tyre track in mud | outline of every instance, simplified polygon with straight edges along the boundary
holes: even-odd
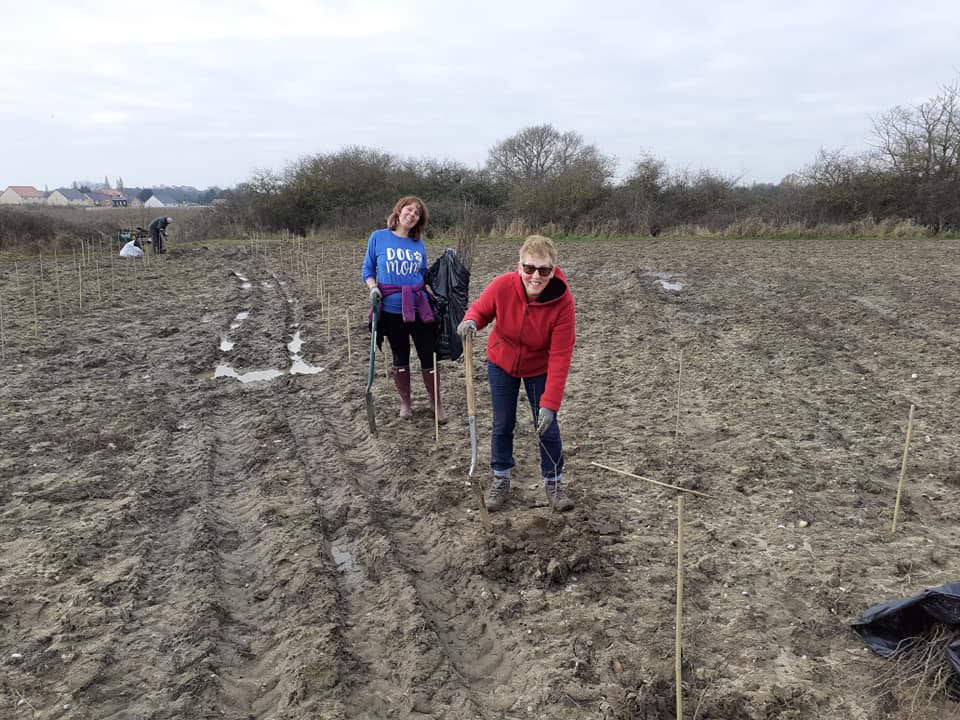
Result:
[[[162,461],[151,481],[137,496],[133,513],[145,537],[129,555],[143,560],[125,583],[136,590],[134,600],[122,611],[127,622],[121,642],[136,648],[145,666],[118,673],[111,665],[113,651],[104,649],[88,690],[106,717],[124,717],[125,698],[137,696],[156,709],[153,717],[287,717],[318,689],[335,685],[340,677],[335,655],[337,624],[326,619],[335,608],[334,566],[323,566],[327,556],[315,534],[313,501],[289,430],[278,411],[284,393],[297,379],[247,387],[228,379],[202,391],[208,396],[190,409],[196,417],[190,432],[169,434],[162,443]],[[260,315],[269,316],[290,314],[285,291],[269,293]],[[321,709],[327,717],[345,717],[342,707],[327,702]]]
[[[445,555],[443,538],[428,536],[416,520],[423,511],[417,500],[398,496],[390,478],[406,474],[402,451],[370,435],[363,417],[348,402],[357,389],[341,383],[331,374],[325,378],[322,390],[301,413],[297,400],[287,408],[288,420],[305,465],[313,478],[321,524],[336,571],[341,610],[343,653],[350,666],[340,700],[357,716],[384,717],[402,707],[401,715],[411,712],[434,713],[447,717],[494,717],[485,699],[486,692],[505,680],[510,671],[503,648],[505,631],[496,629],[496,616],[467,612],[462,594],[470,589],[455,586],[460,573],[452,573],[450,583],[444,578],[453,561]]]

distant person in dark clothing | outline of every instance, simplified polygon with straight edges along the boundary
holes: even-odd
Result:
[[[148,227],[155,255],[165,253],[166,230],[168,225],[173,222],[173,218],[169,217],[160,217],[153,220]]]

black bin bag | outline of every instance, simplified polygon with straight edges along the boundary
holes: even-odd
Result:
[[[456,330],[458,325],[462,321],[468,307],[470,271],[462,264],[455,250],[449,247],[429,268],[425,278],[426,282],[432,289],[437,302],[439,320],[436,345],[437,359],[458,360],[463,352],[462,342]]]
[[[870,608],[850,627],[875,653],[888,658],[895,656],[899,650],[911,646],[933,625],[960,626],[960,581],[927,590],[922,593],[908,598],[881,603]],[[953,680],[947,691],[953,700],[960,700],[960,639],[944,646],[944,654],[954,670]]]

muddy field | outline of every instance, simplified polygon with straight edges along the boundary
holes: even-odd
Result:
[[[414,384],[414,423],[402,422],[381,355],[374,387],[379,435],[369,435],[364,408],[368,339],[359,270],[362,242],[262,243],[179,249],[172,234],[167,255],[142,261],[94,258],[0,264],[3,362],[0,396],[0,718],[88,719],[599,718],[610,720],[674,718],[674,624],[677,557],[677,493],[597,467],[597,463],[708,494],[686,497],[684,521],[683,717],[701,720],[924,718],[959,716],[954,704],[864,649],[847,627],[868,606],[960,579],[960,283],[960,246],[957,242],[671,241],[563,243],[560,256],[577,300],[579,339],[560,421],[567,449],[566,485],[578,506],[570,514],[552,515],[540,491],[535,437],[528,422],[518,429],[514,498],[485,534],[468,481],[469,443],[463,362],[442,362],[442,392],[452,419],[436,441],[426,393]],[[515,262],[516,242],[483,241],[474,264],[471,296]],[[481,476],[488,475],[490,410],[483,362],[484,331],[476,349]],[[910,405],[917,406],[897,534],[891,524]]]

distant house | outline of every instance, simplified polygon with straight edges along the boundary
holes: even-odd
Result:
[[[159,208],[176,206],[179,204],[175,198],[168,194],[162,192],[158,193],[156,191],[148,200],[144,202],[144,206],[150,208]]]
[[[127,206],[132,207],[143,207],[144,205],[143,201],[139,198],[137,192],[132,192],[124,191],[124,196],[127,202]]]
[[[118,191],[109,189],[97,190],[89,193],[89,196],[97,207],[126,207],[128,203],[127,199],[123,194]]]
[[[111,207],[112,203],[113,197],[99,190],[95,190],[87,194],[96,207]]]
[[[35,205],[43,204],[44,200],[44,194],[32,186],[8,186],[6,190],[0,195],[0,204],[22,205],[26,204]]]
[[[93,205],[93,201],[79,190],[72,188],[58,188],[50,193],[46,198],[45,204],[52,206],[66,206],[83,207]]]

